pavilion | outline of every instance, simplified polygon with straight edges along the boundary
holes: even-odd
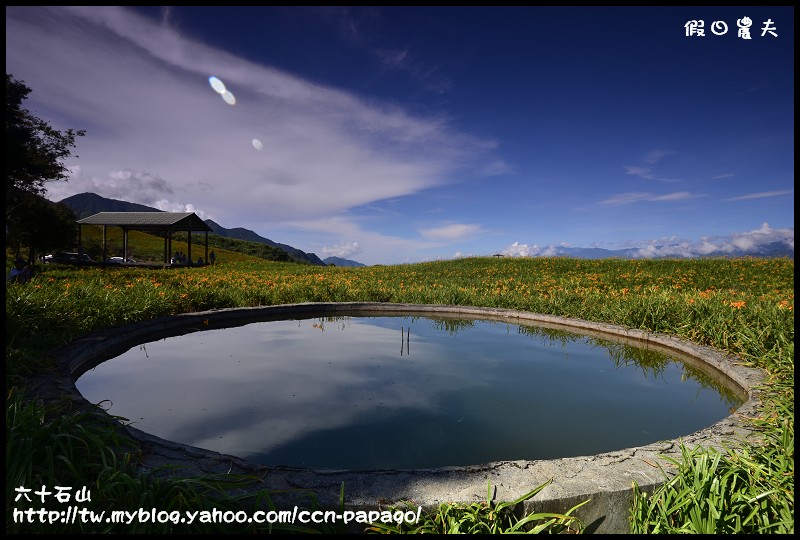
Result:
[[[79,247],[83,249],[82,234],[84,225],[101,225],[103,229],[103,261],[107,261],[107,226],[120,227],[123,231],[123,256],[126,263],[128,258],[128,232],[132,230],[154,233],[160,233],[164,235],[164,265],[170,264],[172,249],[172,232],[187,232],[188,241],[187,260],[192,262],[192,232],[205,232],[205,250],[203,261],[208,262],[208,232],[213,230],[198,216],[193,212],[182,213],[166,212],[158,212],[101,212],[77,221],[79,228]]]

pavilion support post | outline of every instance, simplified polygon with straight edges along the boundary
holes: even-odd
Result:
[[[163,259],[163,263],[166,265],[169,261],[168,254],[167,235],[165,234],[164,238]]]
[[[128,262],[128,230],[127,228],[123,228],[123,260],[124,262]]]

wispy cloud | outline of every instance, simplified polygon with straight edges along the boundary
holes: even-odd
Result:
[[[429,240],[442,241],[446,241],[451,242],[476,235],[482,231],[482,226],[475,224],[450,224],[439,227],[422,229],[418,231],[423,237]]]
[[[751,93],[760,91],[770,86],[770,82],[765,79],[761,79],[759,82],[753,83],[745,89],[737,93],[736,95],[745,95]]]
[[[732,177],[736,176],[734,175],[736,174],[729,173],[726,173],[718,175],[712,177],[712,179],[724,179]]]
[[[344,41],[371,56],[377,61],[383,73],[401,73],[410,77],[421,87],[439,94],[444,94],[452,89],[453,83],[451,79],[443,75],[437,66],[421,59],[414,52],[411,45],[398,48],[387,48],[378,39],[383,33],[375,29],[386,23],[380,19],[378,12],[369,8],[359,7],[356,15],[353,8],[341,6],[327,6],[310,11],[320,14],[336,26]]]
[[[497,160],[492,162],[485,164],[480,171],[481,175],[486,177],[497,176],[516,173],[514,167],[502,160]]]
[[[363,101],[353,94],[315,84],[270,67],[249,62],[186,37],[170,25],[168,15],[156,22],[119,7],[23,8],[7,8],[7,41],[15,43],[14,55],[7,55],[7,71],[13,75],[18,67],[36,65],[23,79],[31,87],[30,106],[49,109],[57,128],[87,129],[87,136],[79,139],[72,180],[50,186],[49,197],[54,201],[83,191],[161,208],[203,208],[206,216],[225,226],[239,225],[246,214],[253,229],[264,230],[293,221],[316,219],[370,203],[413,194],[449,182],[451,173],[463,167],[496,169],[497,158],[490,155],[496,143],[461,133],[442,117],[413,115],[393,105]],[[225,104],[207,82],[210,75],[217,76],[236,96],[236,106]],[[75,123],[89,117],[92,125]]]
[[[307,11],[306,13],[321,17],[329,23],[334,25],[340,37],[346,42],[351,45],[360,46],[364,46],[365,38],[363,34],[362,27],[366,23],[377,16],[376,12],[369,9],[359,11],[360,16],[356,17],[351,7],[343,6],[318,6]]]
[[[655,175],[653,166],[659,162],[665,157],[675,153],[670,150],[653,150],[640,158],[641,165],[631,165],[623,167],[627,174],[637,176],[644,179],[651,180],[656,180],[664,182],[670,182],[675,180],[659,178]]]
[[[618,194],[601,201],[597,204],[608,205],[618,205],[631,204],[641,202],[669,202],[680,201],[698,198],[705,195],[695,194],[689,192],[683,191],[659,195],[645,192],[635,192]]]
[[[400,50],[387,50],[375,49],[371,52],[381,63],[384,72],[401,72],[411,77],[416,84],[429,91],[439,94],[445,94],[453,89],[453,81],[442,74],[439,67],[418,59],[409,48]]]
[[[376,54],[381,60],[384,65],[391,67],[402,67],[408,56],[408,50],[394,50],[392,51],[378,51]]]
[[[735,201],[744,200],[757,199],[780,196],[789,195],[793,194],[793,190],[775,190],[777,191],[760,192],[743,195],[725,199],[723,200],[730,201]]]
[[[337,216],[319,216],[300,220],[290,220],[283,224],[282,242],[297,247],[298,243],[291,240],[292,234],[300,230],[302,235],[308,234],[317,240],[315,244],[303,246],[306,252],[320,252],[328,256],[353,257],[355,252],[345,255],[349,250],[360,249],[359,253],[369,253],[369,261],[358,260],[368,264],[374,261],[411,262],[403,258],[398,257],[397,253],[414,253],[422,259],[426,251],[442,246],[443,242],[417,238],[407,238],[390,234],[386,234],[362,227],[358,220],[349,217]],[[250,227],[247,222],[241,226]]]
[[[654,164],[660,161],[665,157],[674,153],[674,151],[666,150],[654,150],[645,155],[641,160],[643,163],[650,164]]]
[[[626,174],[638,176],[645,179],[655,179],[652,173],[652,169],[648,167],[638,166],[626,166],[625,168]]]

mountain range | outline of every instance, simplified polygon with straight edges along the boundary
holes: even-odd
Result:
[[[661,258],[682,258],[725,257],[733,258],[744,257],[777,258],[785,257],[794,259],[794,250],[784,242],[777,241],[759,245],[748,250],[738,249],[732,249],[728,251],[719,250],[701,254],[694,251],[689,247],[666,244],[651,246],[649,254],[645,255],[642,251],[649,251],[642,248],[611,249],[559,246],[549,246],[530,256],[549,257],[566,257],[586,259],[607,259],[611,258],[624,259]]]
[[[362,267],[367,265],[356,261],[345,259],[339,257],[332,256],[323,260],[328,265],[348,267]]]
[[[537,248],[525,256],[542,257],[569,257],[586,259],[631,258],[694,258],[706,256],[711,257],[783,257],[794,258],[793,241],[769,241],[758,245],[752,245],[747,249],[741,249],[730,245],[714,250],[705,245],[703,254],[697,252],[690,246],[664,244],[643,249],[639,248],[613,249],[560,246],[547,246],[543,248]],[[322,266],[331,265],[347,267],[366,266],[359,262],[338,257],[329,257],[323,260],[313,253],[307,253],[288,245],[275,242],[259,235],[251,230],[239,227],[228,229],[211,220],[204,220],[214,234],[233,239],[260,243],[285,251],[291,259],[309,264]],[[83,193],[68,197],[60,201],[72,210],[78,220],[101,212],[160,212],[161,210],[143,205],[119,200],[105,198],[93,193]]]
[[[228,229],[209,219],[204,221],[211,229],[212,233],[223,237],[265,244],[269,246],[283,250],[294,260],[314,265],[325,266],[331,264],[338,266],[365,266],[361,263],[332,256],[322,261],[315,253],[307,253],[286,244],[278,243],[263,237],[251,230],[239,227]],[[82,193],[65,198],[58,202],[68,206],[79,220],[101,212],[162,212],[158,209],[139,204],[113,199],[106,198],[93,193]]]

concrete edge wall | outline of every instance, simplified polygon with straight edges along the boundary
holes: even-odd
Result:
[[[648,493],[675,473],[666,457],[681,460],[681,445],[724,448],[733,446],[753,435],[743,418],[755,416],[760,406],[757,389],[765,375],[759,370],[747,367],[737,358],[678,338],[614,325],[505,309],[457,306],[350,302],[346,303],[309,303],[250,308],[235,308],[185,314],[105,329],[82,337],[52,352],[57,367],[54,374],[43,375],[31,383],[32,390],[47,403],[69,397],[79,407],[92,407],[76,389],[74,381],[87,370],[142,343],[190,332],[298,317],[418,314],[506,321],[510,323],[543,326],[659,350],[685,361],[705,364],[738,388],[745,402],[734,414],[707,428],[678,439],[596,455],[553,460],[496,462],[482,465],[421,470],[357,471],[314,470],[256,465],[239,458],[160,439],[129,426],[123,428],[140,443],[143,453],[142,469],[166,476],[221,474],[247,474],[259,477],[259,483],[235,494],[251,493],[263,488],[276,493],[272,500],[279,504],[308,504],[311,491],[325,508],[338,508],[342,483],[345,488],[345,508],[356,510],[377,510],[406,500],[429,511],[446,502],[471,503],[485,501],[490,486],[496,500],[514,501],[540,485],[549,484],[524,504],[525,512],[565,512],[587,500],[574,514],[594,533],[627,533],[633,483]]]

